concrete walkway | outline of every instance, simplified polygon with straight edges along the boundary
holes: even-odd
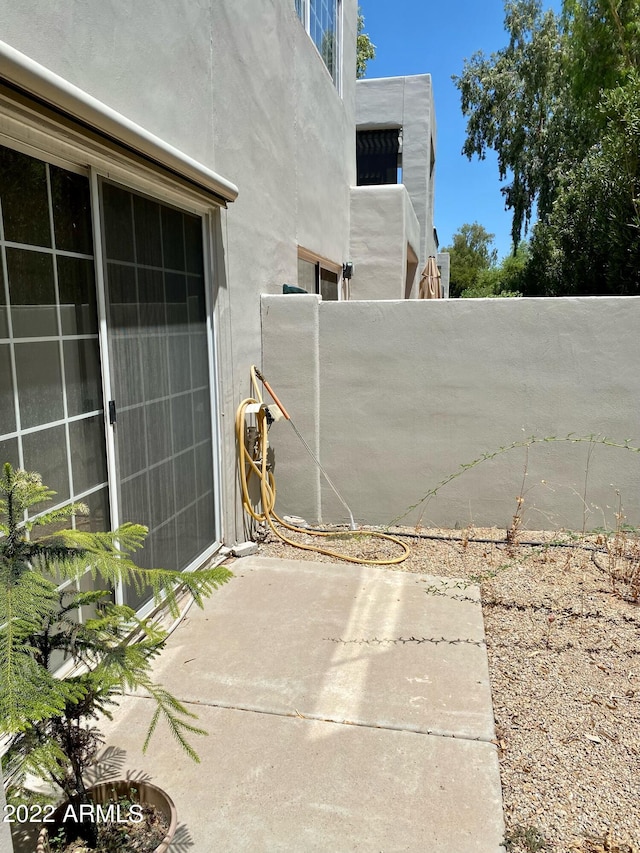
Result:
[[[386,569],[250,557],[233,563],[235,578],[208,601],[203,612],[194,607],[172,636],[156,667],[156,678],[195,712],[209,736],[191,738],[202,760],[197,765],[185,756],[165,729],[157,730],[147,756],[140,751],[153,706],[145,697],[126,697],[108,734],[111,761],[131,769],[133,778],[148,777],[170,793],[177,805],[180,826],[171,853],[262,853],[268,851],[299,853],[395,853],[498,853],[503,836],[502,804],[482,617],[477,589],[457,586],[452,582]]]

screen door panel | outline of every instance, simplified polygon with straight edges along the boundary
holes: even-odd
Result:
[[[120,522],[131,521],[146,524],[150,532],[143,550],[136,559],[143,566],[183,570],[216,540],[212,449],[211,406],[201,219],[105,182],[102,187],[107,306],[113,395],[116,408],[115,434]],[[148,592],[125,591],[125,602],[136,609],[148,598]]]

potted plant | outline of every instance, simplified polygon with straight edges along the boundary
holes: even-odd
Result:
[[[156,618],[138,619],[131,608],[114,603],[112,589],[120,582],[151,588],[155,599],[178,616],[177,585],[187,588],[198,605],[232,575],[224,566],[187,574],[168,570],[138,568],[131,556],[143,543],[148,529],[128,522],[112,532],[88,532],[77,528],[37,533],[87,513],[86,506],[76,504],[35,515],[33,508],[52,499],[54,493],[43,484],[40,477],[5,464],[0,475],[0,732],[9,742],[3,761],[9,808],[33,809],[34,800],[25,784],[28,774],[51,781],[70,804],[85,804],[84,815],[90,815],[94,797],[108,797],[108,790],[92,794],[86,782],[87,771],[95,761],[102,739],[95,723],[102,714],[109,718],[118,698],[126,691],[144,689],[156,703],[142,750],[146,750],[159,719],[164,718],[181,746],[192,759],[199,760],[186,736],[205,733],[193,723],[194,714],[152,678],[152,663],[162,649],[167,635]],[[90,818],[79,826],[89,849],[127,852],[120,841],[108,841],[112,846],[97,847],[99,823]],[[78,583],[89,571],[100,588],[83,592]],[[132,805],[141,791],[120,793]],[[77,619],[78,607],[89,616],[81,622]],[[51,671],[63,661],[62,673]]]

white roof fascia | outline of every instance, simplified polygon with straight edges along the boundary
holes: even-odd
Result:
[[[238,188],[234,184],[151,133],[111,108],[4,42],[0,41],[0,78],[58,110],[163,167],[177,174],[217,197],[224,203],[233,202],[238,194]]]

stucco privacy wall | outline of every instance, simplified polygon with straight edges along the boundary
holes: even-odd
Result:
[[[212,293],[217,333],[225,492],[226,540],[243,537],[235,468],[234,412],[239,401],[249,393],[249,366],[260,359],[260,293],[280,293],[284,282],[297,282],[297,244],[341,264],[348,259],[349,223],[349,186],[355,183],[354,121],[356,1],[343,0],[343,89],[341,98],[295,11],[293,0],[196,0],[137,0],[133,3],[122,0],[23,0],[19,3],[0,3],[0,39],[190,156],[233,181],[239,188],[238,200],[226,211],[214,214],[214,285]]]
[[[417,257],[420,250],[420,227],[405,187],[400,185],[352,187],[351,191],[351,258],[356,266],[350,285],[350,299],[399,299],[416,292],[415,281],[417,277],[415,272],[407,294],[407,254],[409,245]]]
[[[427,505],[408,509],[437,484],[483,454],[528,438],[599,435],[640,447],[640,390],[638,322],[640,298],[592,298],[321,303],[310,297],[264,297],[263,302],[263,355],[265,372],[304,436],[315,440],[322,463],[359,521],[384,525],[406,512],[404,523],[428,525],[509,525],[524,484],[524,522],[529,529],[614,525],[619,490],[629,523],[639,524],[640,453],[583,442],[548,442],[508,451],[465,472],[442,488]],[[345,512],[323,482],[318,500],[316,470],[288,424],[278,421],[269,434],[275,451],[279,511],[325,521],[346,521]],[[284,323],[289,333],[279,334]]]

